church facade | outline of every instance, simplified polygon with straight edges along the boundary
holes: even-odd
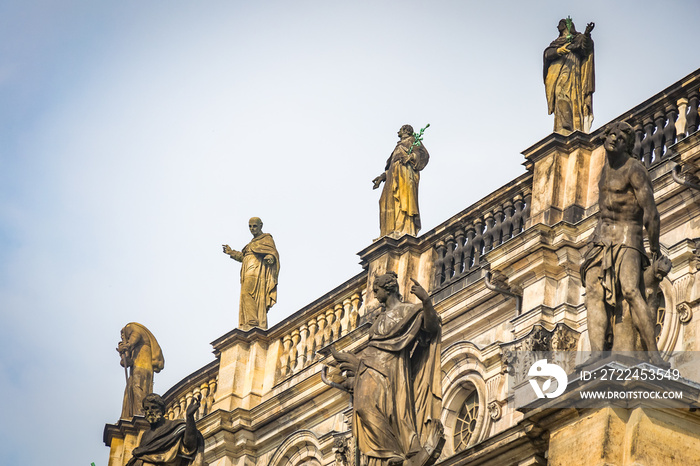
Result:
[[[402,294],[408,298],[412,277],[427,288],[442,322],[442,418],[446,441],[437,465],[613,465],[696,464],[700,445],[700,412],[695,398],[687,398],[672,408],[657,408],[635,403],[596,405],[572,409],[554,408],[542,403],[525,410],[516,403],[510,387],[518,369],[512,356],[519,352],[578,352],[587,350],[586,311],[579,269],[587,242],[596,224],[598,181],[605,155],[600,138],[607,126],[620,120],[632,124],[636,137],[633,154],[648,168],[660,217],[662,253],[671,259],[672,268],[661,284],[660,306],[656,318],[656,338],[661,352],[694,388],[700,388],[700,363],[687,355],[700,350],[700,192],[691,186],[700,167],[700,73],[699,69],[591,133],[552,134],[523,151],[525,173],[420,236],[384,236],[359,252],[363,271],[269,329],[233,330],[212,342],[215,359],[164,393],[168,419],[182,418],[195,397],[202,396],[196,423],[205,440],[205,462],[214,466],[355,466],[357,457],[352,431],[352,403],[350,395],[323,382],[334,375],[326,369],[330,346],[342,351],[354,351],[367,345],[369,325],[376,302],[371,285],[374,278],[389,271],[397,272]],[[124,466],[148,424],[139,416],[105,426],[104,441],[110,448],[109,466]]]

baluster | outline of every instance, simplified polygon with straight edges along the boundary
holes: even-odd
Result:
[[[464,231],[462,228],[458,228],[455,233],[456,244],[455,249],[453,254],[454,264],[454,272],[455,276],[459,276],[465,271],[464,264],[463,254],[464,250]]]
[[[280,369],[280,373],[281,377],[285,377],[289,374],[291,370],[290,355],[290,351],[292,343],[291,335],[284,335],[282,342],[283,350],[281,358]]]
[[[357,328],[357,324],[359,319],[360,297],[359,293],[354,293],[351,297],[352,308],[350,318],[350,330]]]
[[[172,409],[173,411],[173,419],[177,419],[179,418],[181,406],[180,408],[180,405],[178,400],[174,401]]]
[[[309,330],[309,334],[307,338],[307,345],[306,343],[307,350],[306,355],[307,353],[306,359],[308,363],[312,362],[316,355],[316,350],[315,341],[317,325],[315,317],[308,321],[307,326]]]
[[[209,381],[209,404],[210,410],[213,405],[215,401],[216,391],[218,380],[218,376]]]
[[[676,132],[678,140],[682,139],[686,136],[686,132],[685,134],[687,120],[686,117],[686,111],[688,103],[688,99],[684,97],[678,99],[677,103],[678,111],[678,118],[675,123]]]
[[[300,338],[300,342],[298,347],[297,364],[297,370],[300,370],[305,367],[307,359],[306,358],[306,351],[308,332],[308,328],[306,324],[302,324],[299,329]]]
[[[525,204],[524,208],[522,212],[522,221],[521,219],[522,227],[523,232],[527,226],[527,222],[529,218],[531,207],[531,201],[532,195],[531,193],[527,193],[524,198],[524,202]]]
[[[638,160],[642,161],[642,142],[644,135],[644,130],[641,124],[634,125],[635,137],[635,142],[632,153],[633,157]]]
[[[476,218],[473,223],[475,231],[474,244],[474,256],[473,267],[480,265],[481,256],[483,252],[484,245],[483,226],[483,220],[480,218]]]
[[[502,230],[502,223],[504,218],[504,214],[502,206],[497,206],[494,212],[495,221],[492,234],[493,238],[493,246],[494,248],[498,246],[502,243],[502,238],[501,234]]]
[[[298,329],[294,329],[291,334],[292,344],[290,350],[290,374],[292,373],[299,367],[297,363],[298,349],[298,344],[300,340],[300,333]]]
[[[450,281],[454,275],[454,253],[455,243],[454,236],[450,233],[445,239],[447,245],[445,257],[445,275],[446,281]]]
[[[485,253],[491,250],[493,246],[493,239],[494,241],[493,235],[494,219],[492,213],[487,212],[484,217],[486,226],[485,231],[483,235],[484,239],[484,253]]]
[[[664,130],[664,155],[667,156],[669,155],[669,147],[675,143],[677,135],[675,122],[676,122],[678,115],[676,107],[672,104],[667,110],[666,114],[668,122]]]
[[[698,111],[700,96],[698,89],[692,92],[689,101],[689,108],[687,117],[685,132],[687,136],[693,133],[698,130],[698,128],[700,117]]]
[[[444,241],[440,240],[436,242],[435,247],[437,255],[437,259],[435,263],[435,274],[434,281],[435,287],[441,286],[445,279],[445,262],[446,246]]]
[[[342,326],[344,334],[349,333],[350,329],[350,312],[352,308],[350,299],[348,298],[343,300],[342,304],[343,308],[343,313]]]
[[[642,143],[642,155],[641,160],[647,168],[651,165],[652,161],[653,142],[652,135],[654,127],[653,122],[651,118],[647,117],[643,122],[645,137]]]
[[[187,405],[187,400],[184,396],[180,398],[179,403],[180,407],[179,416],[177,417],[185,419],[185,417]]]
[[[342,326],[342,320],[343,308],[340,303],[334,306],[335,317],[334,328],[334,333],[336,336],[336,338],[340,338],[343,334],[344,329]]]
[[[475,230],[473,224],[467,224],[466,229],[466,237],[464,251],[464,272],[466,272],[472,267],[474,258],[474,244]]]
[[[317,318],[317,323],[318,329],[316,335],[316,348],[323,348],[326,344],[326,329],[325,331],[326,325],[326,321],[324,313],[321,313]]]
[[[337,338],[334,332],[334,328],[333,324],[335,319],[335,315],[333,309],[331,308],[326,310],[325,314],[326,320],[326,344],[329,344]]]
[[[664,127],[666,120],[665,115],[663,111],[656,111],[653,117],[656,130],[652,137],[652,142],[654,146],[653,155],[653,162],[657,162],[661,160],[663,154],[664,142]]]
[[[201,396],[199,414],[200,419],[208,414],[210,405],[209,402],[209,396],[210,388],[208,382],[205,382],[200,385],[200,392]]]
[[[513,234],[512,232],[513,226],[512,220],[514,211],[513,204],[511,201],[506,201],[504,204],[504,219],[501,228],[502,240],[504,242],[511,238]]]
[[[173,408],[172,406],[168,408],[168,409],[165,417],[170,420],[176,419],[175,418]]]
[[[514,236],[518,234],[522,231],[524,225],[524,221],[522,218],[522,214],[524,206],[523,198],[521,194],[516,194],[514,198],[514,204],[515,210],[512,221],[513,227],[513,231],[512,235]]]

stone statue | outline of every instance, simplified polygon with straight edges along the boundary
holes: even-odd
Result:
[[[153,392],[153,374],[161,371],[164,366],[164,358],[160,347],[155,337],[146,327],[138,323],[133,322],[126,325],[121,331],[121,339],[117,348],[121,358],[120,364],[125,368],[126,380],[127,378],[121,417],[123,419],[131,419],[134,415],[143,415],[142,403],[147,394]]]
[[[380,199],[380,236],[391,235],[397,237],[407,234],[415,236],[421,227],[418,202],[418,188],[420,172],[427,164],[429,160],[429,155],[423,144],[416,140],[412,126],[404,124],[397,133],[400,139],[391,155],[387,161],[385,171],[373,180],[373,189],[377,189],[384,181],[384,187]],[[419,142],[415,146],[414,142]]]
[[[139,446],[133,450],[131,458],[125,466],[204,466],[204,438],[196,427],[194,416],[200,406],[200,399],[195,397],[186,412],[186,420],[167,420],[164,416],[166,407],[162,398],[154,393],[149,393],[142,402],[146,420],[150,423],[150,429],[144,433]]]
[[[589,133],[593,119],[592,96],[595,90],[595,79],[593,41],[590,34],[596,24],[590,22],[583,34],[577,32],[571,18],[561,19],[558,25],[559,37],[550,44],[544,51],[544,80],[549,114],[554,113],[554,131],[565,135],[577,130]]]
[[[239,327],[246,330],[255,327],[267,328],[267,312],[275,303],[277,299],[277,284],[280,265],[278,252],[271,234],[261,232],[263,224],[260,218],[254,217],[249,220],[249,228],[254,238],[240,252],[232,249],[227,245],[223,245],[223,252],[242,264],[240,276],[241,286],[239,313]]]
[[[634,131],[628,123],[620,122],[612,125],[605,132],[604,146],[607,156],[599,179],[599,218],[581,267],[581,278],[586,290],[587,321],[592,354],[586,365],[600,358],[606,346],[606,333],[612,333],[613,340],[612,351],[625,351],[646,350],[650,363],[663,367],[669,367],[659,354],[654,333],[656,308],[655,295],[647,301],[646,287],[655,285],[670,269],[670,261],[659,253],[660,222],[650,178],[647,170],[641,162],[630,156],[634,143]],[[649,239],[652,261],[646,254],[643,243],[643,228],[645,228]],[[641,348],[636,347],[637,337],[641,342]],[[611,317],[614,323],[610,329]]]
[[[426,466],[434,463],[441,453],[444,442],[443,427],[440,420],[442,401],[440,355],[441,333],[441,321],[434,308],[427,291],[414,280],[411,292],[420,299],[421,304],[404,303],[400,294],[396,273],[389,273],[375,278],[373,290],[382,308],[369,330],[369,343],[358,355],[331,350],[338,366],[345,375],[342,386],[347,387],[353,394],[353,435],[357,440],[359,449],[367,458],[369,466]]]

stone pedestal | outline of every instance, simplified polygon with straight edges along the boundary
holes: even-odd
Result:
[[[587,380],[570,376],[566,392],[559,397],[538,399],[520,409],[524,414],[524,421],[533,423],[541,430],[543,438],[548,438],[547,458],[549,466],[624,466],[687,465],[698,464],[700,445],[700,385],[686,379],[657,381],[643,380],[600,380],[600,376]],[[682,399],[630,399],[582,400],[582,392],[626,393],[659,392],[682,392]],[[607,363],[596,367],[597,372],[636,368],[655,371],[655,367],[644,363],[633,366],[616,363]]]
[[[143,416],[136,416],[129,420],[121,419],[115,424],[106,424],[103,435],[103,440],[106,446],[110,447],[110,452],[108,466],[120,466],[125,464],[131,457],[131,453],[139,444],[142,433],[148,429],[149,425]]]

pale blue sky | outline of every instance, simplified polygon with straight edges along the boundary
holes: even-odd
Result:
[[[558,19],[571,15],[580,30],[595,20],[597,90],[594,96],[595,129],[700,67],[696,25],[700,14],[698,1],[635,2],[492,1],[373,2],[300,1],[293,2],[8,0],[0,4],[0,229],[0,391],[7,403],[0,421],[0,464],[106,466],[109,450],[101,443],[104,424],[119,418],[124,379],[115,349],[122,325],[137,320],[153,331],[163,347],[166,368],[154,380],[159,393],[213,359],[209,343],[237,325],[238,265],[220,252],[222,242],[239,249],[249,241],[247,218],[259,215],[276,241],[281,257],[279,300],[269,316],[276,323],[360,271],[356,254],[378,236],[378,191],[371,190],[371,180],[381,172],[402,124],[430,125],[424,140],[432,158],[421,177],[420,200],[425,232],[523,172],[521,151],[551,133],[552,118],[547,115],[542,78],[542,51],[556,36]]]

